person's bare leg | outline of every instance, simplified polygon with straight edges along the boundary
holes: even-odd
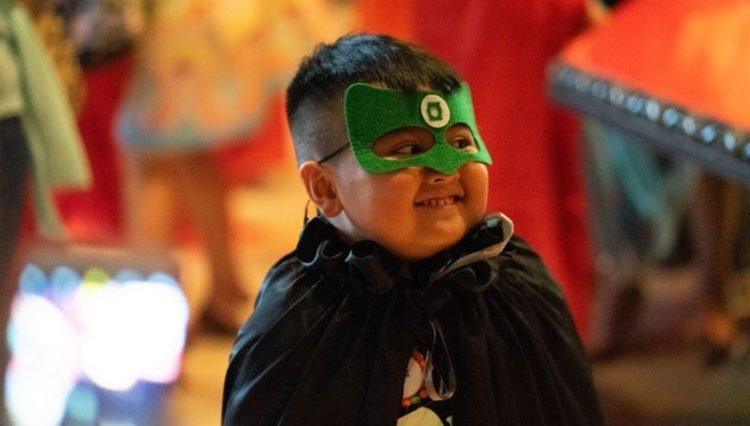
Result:
[[[176,215],[175,170],[170,161],[162,158],[133,157],[128,168],[126,214],[128,222],[128,235],[130,240],[139,250],[156,251],[166,251],[171,245]]]
[[[739,193],[735,187],[713,176],[705,174],[699,181],[689,216],[695,255],[699,286],[705,308],[703,327],[704,338],[709,346],[708,363],[713,365],[725,358],[735,333],[735,326],[727,311],[724,291],[724,287],[731,271],[732,242],[738,222],[736,217],[738,206]]]
[[[209,153],[182,154],[179,158],[178,184],[180,197],[186,204],[191,218],[198,227],[200,235],[211,264],[213,289],[207,308],[206,315],[228,329],[238,329],[251,311],[252,296],[246,287],[243,287],[239,280],[233,259],[229,234],[229,219],[227,205],[227,190]]]
[[[719,203],[720,207],[716,213],[719,221],[717,231],[716,256],[717,280],[713,287],[709,313],[713,313],[709,319],[708,327],[717,329],[719,335],[726,343],[732,340],[736,332],[736,326],[734,319],[730,317],[727,306],[726,286],[734,268],[733,257],[736,237],[740,223],[739,216],[741,205],[742,190],[738,185],[725,181],[720,184],[720,198]]]

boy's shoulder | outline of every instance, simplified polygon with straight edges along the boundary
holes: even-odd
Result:
[[[273,320],[283,315],[289,308],[300,301],[320,279],[320,274],[305,267],[296,254],[296,250],[282,257],[270,268],[265,277],[256,298],[254,311],[247,324],[243,328],[243,333],[251,322],[253,328],[265,330],[270,327]]]
[[[553,301],[562,308],[565,303],[562,291],[558,283],[540,256],[531,246],[528,242],[521,237],[514,235],[510,240],[505,250],[499,255],[500,265],[500,273],[498,279],[498,285],[525,287],[536,292],[545,299]]]
[[[259,339],[282,319],[291,324],[301,325],[298,330],[303,331],[311,320],[318,317],[325,309],[337,303],[344,296],[340,290],[342,282],[329,273],[333,264],[341,263],[344,252],[338,245],[338,239],[332,227],[319,224],[312,221],[307,223],[294,250],[285,255],[272,265],[266,274],[256,298],[254,311],[239,333],[235,348],[254,344]],[[295,337],[291,336],[288,343],[293,344]],[[332,283],[340,285],[327,285]]]

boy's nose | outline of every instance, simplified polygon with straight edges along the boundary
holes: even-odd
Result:
[[[449,174],[445,174],[436,170],[432,169],[428,167],[424,167],[423,171],[426,175],[426,180],[428,183],[432,183],[436,184],[441,183],[446,183],[455,181],[458,177],[458,171]]]

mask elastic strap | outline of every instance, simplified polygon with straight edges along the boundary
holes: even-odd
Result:
[[[347,141],[347,143],[338,148],[334,151],[317,162],[319,163],[323,163],[329,160],[335,156],[340,153],[345,149],[351,145]]]
[[[308,214],[309,206],[311,202],[311,201],[309,198],[305,204],[303,215],[303,228],[309,221]]]

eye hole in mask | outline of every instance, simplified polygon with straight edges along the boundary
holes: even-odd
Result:
[[[375,155],[381,158],[389,160],[395,160],[409,158],[428,152],[434,146],[435,142],[433,134],[424,128],[418,127],[407,127],[390,131],[376,140],[373,145],[372,150]],[[462,123],[458,123],[445,130],[445,136],[446,142],[455,149],[470,154],[478,153],[478,145],[469,127]]]

